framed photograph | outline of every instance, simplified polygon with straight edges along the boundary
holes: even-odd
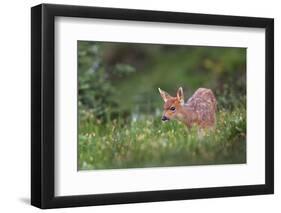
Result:
[[[274,193],[274,20],[269,18],[247,17],[109,8],[43,4],[31,8],[31,70],[32,94],[31,185],[31,204],[40,208],[52,208],[190,199],[267,194]]]

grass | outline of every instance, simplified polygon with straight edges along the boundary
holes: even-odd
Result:
[[[168,166],[208,165],[213,164],[229,164],[246,163],[246,111],[244,106],[231,111],[226,111],[222,110],[217,113],[217,127],[213,132],[209,132],[203,137],[199,138],[196,128],[188,130],[184,125],[176,121],[162,122],[159,116],[146,116],[134,121],[126,121],[123,119],[119,119],[103,124],[89,115],[80,120],[79,126],[78,161],[79,170],[104,169],[136,168]]]

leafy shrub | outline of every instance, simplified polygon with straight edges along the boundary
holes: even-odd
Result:
[[[117,116],[119,112],[118,103],[114,97],[116,95],[117,91],[112,82],[112,78],[117,77],[123,77],[132,73],[135,72],[135,68],[130,65],[118,63],[111,69],[107,68],[103,61],[102,54],[99,49],[99,45],[91,42],[79,42],[78,49],[78,56],[79,90],[79,110],[81,118],[86,114],[87,114],[87,110],[95,115],[94,117],[103,121],[108,121]]]

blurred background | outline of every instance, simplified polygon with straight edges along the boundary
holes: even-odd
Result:
[[[207,47],[167,45],[120,43],[94,42],[83,41],[79,41],[78,46],[79,104],[81,115],[86,111],[94,114],[96,118],[102,121],[108,121],[120,116],[126,118],[136,119],[142,115],[153,114],[159,116],[159,113],[162,109],[162,100],[159,95],[158,88],[159,87],[174,96],[178,87],[182,86],[184,90],[185,100],[193,94],[197,88],[204,87],[212,89],[218,100],[218,106],[220,110],[222,108],[231,109],[245,100],[246,92],[246,48],[240,48]]]

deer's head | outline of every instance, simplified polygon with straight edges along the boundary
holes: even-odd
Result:
[[[162,98],[164,102],[163,109],[164,110],[163,113],[162,119],[163,121],[167,121],[171,119],[180,119],[180,118],[182,115],[182,108],[184,104],[184,98],[182,86],[181,88],[180,86],[175,97],[172,96],[167,93],[159,88],[158,89]]]

